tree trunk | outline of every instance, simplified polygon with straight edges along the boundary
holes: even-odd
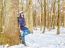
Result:
[[[64,18],[63,22],[63,26],[65,27],[65,0],[63,3],[63,18],[64,16],[63,20]]]
[[[53,8],[52,19],[52,27],[54,30],[55,26],[55,2],[57,1],[54,0],[53,4]]]
[[[46,22],[46,0],[44,0],[44,25],[43,34],[45,32]]]
[[[43,15],[44,17],[43,10],[43,2],[42,4],[43,0],[41,0],[41,28],[42,28],[44,24],[43,21],[44,23],[43,17],[44,19]]]
[[[58,0],[58,14],[57,25],[58,26],[57,30],[57,34],[60,34],[60,0]]]
[[[47,12],[46,19],[47,17],[46,22],[46,26],[50,31],[50,14],[49,9],[50,11],[49,5],[49,1],[47,0]]]
[[[32,6],[32,0],[27,0],[29,1],[28,4],[28,17],[27,15],[28,19],[28,23],[30,31],[32,32],[33,26],[33,17],[32,13],[33,15]]]
[[[36,27],[36,11],[34,9],[33,14],[33,26]]]
[[[18,16],[17,13],[18,13],[19,1],[17,0],[5,0],[5,9],[4,7],[5,13],[4,11],[5,16],[3,17],[5,17],[4,24],[4,28],[5,26],[4,32],[7,38],[7,40],[5,40],[6,43],[11,45],[15,44],[19,44],[20,43],[19,34],[19,30],[18,26],[17,17]]]
[[[19,11],[23,11],[23,0],[19,0]]]
[[[0,32],[2,32],[3,20],[3,0],[0,0]]]

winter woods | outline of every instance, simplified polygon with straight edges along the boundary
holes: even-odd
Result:
[[[20,43],[19,36],[20,34],[18,33],[20,32],[19,29],[20,31],[18,24],[17,17],[19,16],[19,12],[22,11],[24,12],[24,15],[26,23],[26,27],[28,27],[32,33],[32,29],[35,27],[38,27],[43,28],[43,34],[45,32],[45,28],[49,28],[47,29],[50,30],[56,28],[57,28],[57,34],[60,34],[60,28],[61,26],[65,27],[65,0],[0,0],[0,32],[1,36],[0,34],[1,37],[3,36],[4,38],[2,42],[2,37],[1,39],[0,37],[1,43],[5,43],[4,40],[5,38],[6,42],[6,43],[10,43],[11,40],[11,44],[16,44]],[[4,37],[5,34],[6,37]],[[15,43],[12,43],[13,42]]]

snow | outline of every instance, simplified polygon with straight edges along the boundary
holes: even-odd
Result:
[[[0,48],[3,48],[3,45],[0,45]]]
[[[48,31],[47,27],[44,34],[42,34],[42,30],[40,30],[40,28],[35,29],[33,30],[33,34],[30,34],[25,37],[25,41],[27,46],[35,46],[35,48],[37,47],[38,48],[44,47],[49,48],[54,48],[52,47],[57,48],[65,48],[65,28],[61,27],[60,30],[60,35],[57,35],[57,29],[58,28]]]
[[[48,31],[47,27],[44,34],[41,32],[44,30],[38,27],[37,27],[33,29],[33,33],[29,34],[30,35],[26,35],[25,40],[27,46],[26,46],[22,44],[10,46],[6,45],[0,45],[0,48],[65,48],[65,28],[63,27],[60,28],[60,34],[59,35],[55,34],[57,33],[57,28],[55,29],[53,29],[49,31]]]
[[[64,39],[65,35],[58,35],[60,36],[56,35],[50,35],[38,34],[39,35],[35,34],[37,35],[34,34],[30,35],[32,34],[26,36],[26,42],[27,46],[32,46],[32,45],[40,48],[41,47],[53,47],[51,46],[57,47],[65,45],[65,37]]]

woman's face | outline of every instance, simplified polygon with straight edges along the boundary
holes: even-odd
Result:
[[[24,17],[24,15],[25,14],[21,13],[21,17]]]

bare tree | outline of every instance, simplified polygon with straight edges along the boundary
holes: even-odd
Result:
[[[3,0],[0,0],[0,32],[2,32],[3,22]]]
[[[56,0],[54,0],[53,4],[53,8],[52,19],[52,27],[54,30],[55,26],[55,4]]]
[[[44,25],[43,34],[45,32],[46,22],[46,0],[44,0]]]
[[[19,0],[19,11],[23,11],[23,0]]]
[[[60,34],[60,0],[58,0],[58,14],[57,25],[58,26],[57,30],[57,34]]]
[[[43,17],[44,18],[43,8],[44,4],[43,6],[43,0],[41,0],[41,5],[40,3],[41,7],[41,29],[43,27],[44,23]]]
[[[33,26],[36,27],[36,12],[37,11],[33,10]]]
[[[28,0],[28,5],[27,10],[28,8],[27,12],[28,11],[27,15],[28,19],[28,24],[30,31],[32,31],[33,25],[33,14],[32,16],[33,12],[32,9],[33,11],[32,6],[32,0]]]
[[[47,5],[46,16],[46,26],[48,29],[49,31],[51,28],[51,10],[50,12],[51,8],[51,5],[50,0],[47,0]]]
[[[65,0],[63,2],[63,27],[65,27]]]

